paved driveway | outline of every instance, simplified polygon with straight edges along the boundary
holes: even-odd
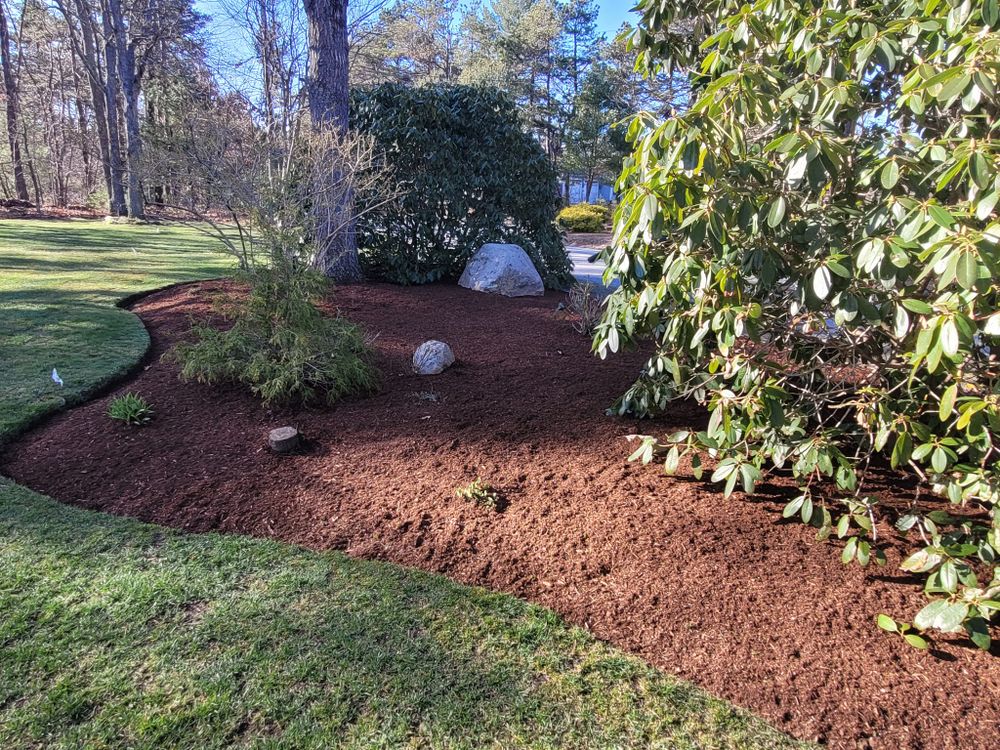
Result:
[[[599,260],[591,261],[592,257],[599,251],[597,249],[570,245],[565,248],[572,264],[572,274],[579,281],[603,285],[602,277],[605,269],[605,264]],[[612,289],[620,283],[616,280],[607,288]]]

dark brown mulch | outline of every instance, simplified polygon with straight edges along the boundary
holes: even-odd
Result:
[[[206,293],[221,285],[207,284],[158,293],[135,307],[151,331],[155,350],[149,367],[116,392],[137,391],[152,401],[158,417],[143,430],[127,429],[106,418],[108,396],[58,416],[11,447],[2,462],[5,474],[64,501],[195,531],[217,530],[266,536],[414,566],[546,604],[598,636],[756,712],[796,736],[844,748],[987,748],[1000,742],[1000,661],[958,639],[941,641],[933,653],[918,652],[876,630],[873,619],[882,611],[906,617],[922,603],[917,587],[898,571],[899,552],[890,549],[888,567],[872,571],[841,564],[836,543],[817,543],[809,529],[780,520],[781,482],[763,499],[725,501],[713,487],[626,462],[628,433],[697,423],[702,417],[695,405],[681,405],[660,425],[605,417],[604,408],[629,384],[642,359],[632,354],[600,362],[557,309],[558,295],[510,301],[453,287],[354,286],[337,291],[340,309],[374,333],[385,386],[379,396],[330,408],[270,414],[239,388],[180,384],[175,366],[161,363],[158,355],[188,330],[190,314],[206,315]],[[413,376],[408,362],[415,347],[429,337],[450,343],[459,361],[442,376]],[[501,487],[510,505],[500,513],[457,499],[453,491],[478,476]],[[291,422],[310,439],[306,451],[290,457],[273,456],[264,446],[268,429]]]
[[[49,220],[61,220],[82,218],[87,219],[100,219],[103,215],[88,207],[83,206],[57,207],[48,206],[44,207],[12,205],[8,206],[0,206],[0,220],[16,219]]]
[[[567,232],[565,240],[567,245],[572,246],[590,248],[597,250],[602,250],[606,247],[611,244],[612,237],[612,233],[608,231],[594,233],[585,233]]]

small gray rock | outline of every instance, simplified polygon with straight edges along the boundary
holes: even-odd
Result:
[[[446,343],[435,340],[429,340],[420,345],[413,355],[412,364],[414,372],[421,375],[433,375],[441,373],[456,360],[451,349]]]
[[[470,259],[459,281],[459,285],[473,290],[499,294],[510,297],[527,296],[540,296],[544,294],[544,285],[540,275],[525,251],[519,245],[490,243],[482,246]]]
[[[295,428],[288,426],[272,429],[269,433],[269,444],[272,450],[278,453],[287,453],[293,451],[298,447],[300,440],[299,432]]]

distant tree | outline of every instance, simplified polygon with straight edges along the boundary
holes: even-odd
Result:
[[[352,61],[352,81],[365,83],[394,82],[416,85],[441,82],[456,82],[461,71],[460,62],[463,40],[461,32],[459,0],[401,0],[382,12],[372,32],[372,39]]]
[[[601,42],[595,57],[590,63],[572,107],[572,113],[566,126],[564,140],[565,153],[560,165],[567,179],[572,174],[584,177],[587,197],[597,179],[614,181],[622,170],[624,158],[632,151],[626,137],[628,119],[638,112],[647,111],[659,116],[665,116],[683,106],[689,96],[690,87],[685,77],[663,74],[647,76],[635,70],[633,53],[627,50],[625,36],[608,42]]]
[[[623,160],[628,151],[623,136],[615,133],[616,127],[627,114],[616,106],[615,78],[605,65],[599,64],[588,73],[574,102],[573,113],[567,125],[564,139],[565,150],[561,165],[565,175],[575,174],[583,177],[585,182],[584,200],[588,200],[594,184],[597,180],[613,181],[620,173]]]
[[[6,103],[5,108],[8,145],[10,153],[14,185],[14,193],[16,198],[23,201],[28,201],[29,197],[22,160],[19,139],[19,100],[18,81],[15,73],[7,18],[9,1],[3,0],[0,3],[0,59]]]
[[[571,102],[580,95],[585,75],[594,63],[598,60],[603,36],[597,31],[597,22],[599,10],[595,0],[569,0],[559,8],[563,19],[563,29],[560,59],[567,85],[567,98]]]
[[[514,99],[526,123],[538,136],[551,159],[556,157],[561,146],[560,119],[563,105],[560,50],[564,19],[554,0],[490,0],[465,19],[465,27],[469,37],[468,58],[461,75],[462,83],[485,84],[501,89]]]
[[[691,96],[691,82],[686,75],[664,70],[644,71],[635,69],[635,52],[629,48],[630,30],[624,25],[614,38],[602,44],[599,53],[599,60],[607,80],[606,90],[611,98],[611,105],[623,117],[646,111],[658,116],[667,116],[686,107]]]
[[[144,129],[151,100],[144,95],[144,84],[181,58],[204,55],[196,38],[204,18],[194,11],[190,0],[148,0],[142,4],[117,0],[54,0],[54,10],[28,0],[26,7],[32,7],[30,32],[24,37],[39,60],[30,66],[35,116],[51,120],[51,128],[39,130],[45,143],[44,153],[50,157],[57,202],[66,202],[71,191],[80,190],[88,200],[94,184],[95,156],[99,158],[110,214],[140,217],[144,214],[143,151]],[[76,166],[78,157],[83,169]]]

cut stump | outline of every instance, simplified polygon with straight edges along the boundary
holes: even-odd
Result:
[[[269,434],[268,440],[270,447],[274,452],[281,453],[287,453],[293,451],[298,447],[300,440],[299,432],[295,428],[288,426],[272,429]]]

